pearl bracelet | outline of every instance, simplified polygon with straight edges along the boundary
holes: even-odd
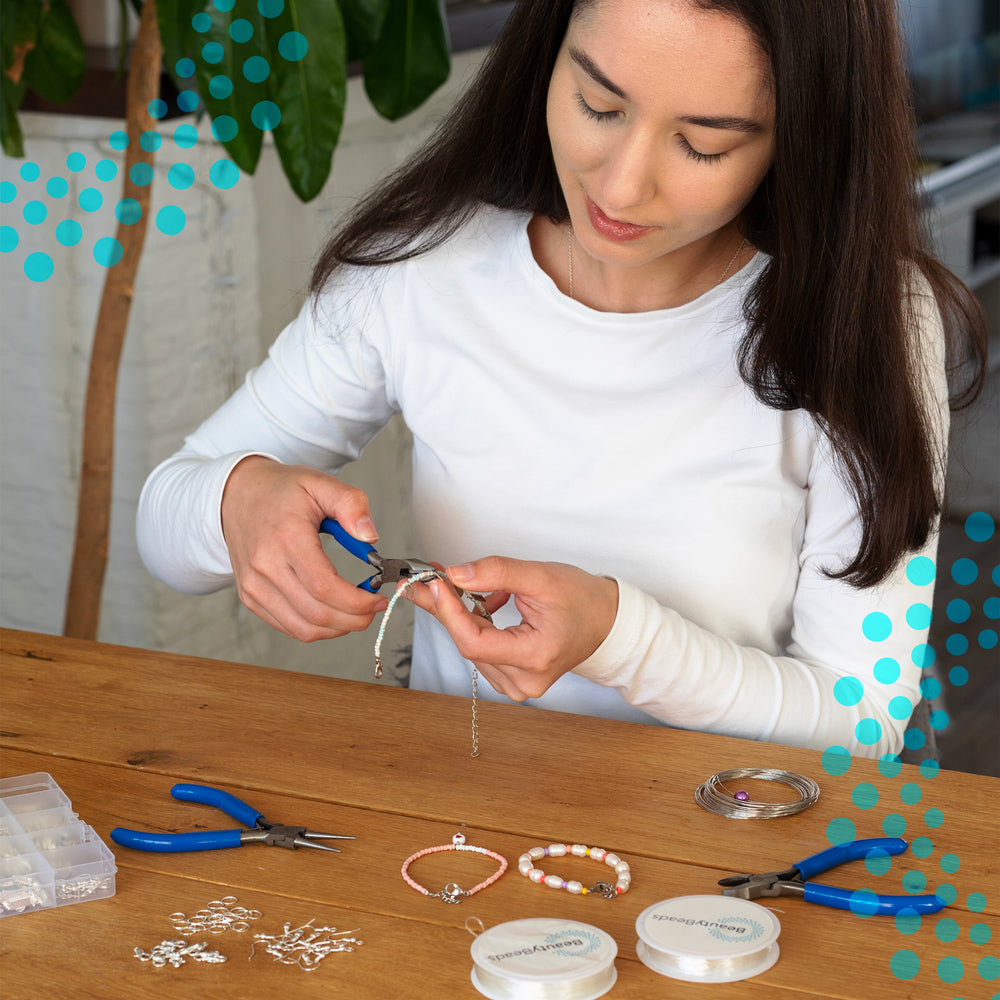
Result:
[[[631,883],[630,866],[616,855],[600,848],[590,848],[580,845],[553,844],[544,848],[536,846],[518,858],[518,868],[520,873],[536,883],[557,889],[565,889],[572,893],[584,895],[597,892],[607,898],[613,898],[628,891]],[[599,881],[591,888],[585,888],[581,882],[574,880],[565,880],[558,876],[545,874],[541,869],[535,867],[535,862],[544,857],[562,857],[568,855],[591,858],[598,861],[602,861],[617,873],[617,881],[613,886],[608,882]]]
[[[447,903],[459,903],[463,899],[474,894],[487,887],[501,877],[508,867],[506,858],[485,848],[466,844],[464,834],[456,833],[452,840],[452,844],[435,846],[417,852],[406,859],[401,869],[402,878],[413,888],[426,896],[440,898]],[[454,883],[448,883],[443,890],[433,893],[415,881],[408,873],[409,866],[420,857],[444,851],[468,851],[483,854],[501,863],[499,869],[489,878],[468,890],[464,890]]]

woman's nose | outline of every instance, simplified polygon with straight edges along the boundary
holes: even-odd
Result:
[[[605,164],[602,180],[603,209],[607,211],[624,210],[648,203],[655,197],[658,187],[658,153],[654,139],[638,130],[622,136],[610,152]]]

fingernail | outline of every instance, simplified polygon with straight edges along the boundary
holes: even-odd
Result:
[[[374,608],[374,613],[379,613],[383,612],[387,609],[389,604],[388,600],[382,599]]]
[[[429,586],[435,605],[439,601],[441,590],[441,583],[439,579],[430,580]]]
[[[378,540],[378,534],[373,521],[369,516],[365,515],[359,519],[355,524],[355,536],[365,541],[374,542]]]
[[[475,575],[475,570],[473,564],[460,564],[448,568],[447,573],[450,579],[454,582],[459,584],[473,579]]]

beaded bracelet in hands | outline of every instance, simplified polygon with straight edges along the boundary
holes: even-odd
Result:
[[[630,866],[616,855],[599,848],[590,848],[580,845],[553,844],[546,848],[536,847],[521,855],[518,860],[518,866],[520,873],[536,883],[557,889],[565,889],[574,894],[585,894],[599,893],[606,898],[613,898],[628,891],[631,883]],[[543,857],[560,857],[568,855],[579,857],[589,857],[603,862],[616,871],[617,877],[616,884],[612,886],[609,882],[599,881],[591,888],[584,887],[581,882],[574,880],[565,880],[558,876],[546,874],[534,864]]]
[[[508,867],[506,858],[485,848],[466,844],[464,834],[456,833],[452,840],[452,844],[435,846],[417,852],[406,859],[401,868],[401,876],[412,888],[429,897],[441,898],[445,903],[459,903],[463,899],[476,893],[489,886],[501,877]],[[488,856],[501,863],[499,869],[489,878],[468,890],[464,890],[454,883],[448,883],[443,890],[433,893],[415,881],[408,873],[409,866],[422,856],[445,851],[470,851]]]

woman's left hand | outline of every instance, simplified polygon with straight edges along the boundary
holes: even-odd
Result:
[[[464,591],[488,595],[485,605],[491,613],[503,606],[512,595],[522,623],[500,629],[468,610],[452,588],[444,580],[432,580],[428,587],[411,588],[410,600],[436,617],[452,637],[460,654],[472,662],[494,689],[515,701],[540,697],[556,680],[589,657],[608,636],[617,614],[618,583],[566,564],[523,561],[494,556],[446,569],[449,580]]]

